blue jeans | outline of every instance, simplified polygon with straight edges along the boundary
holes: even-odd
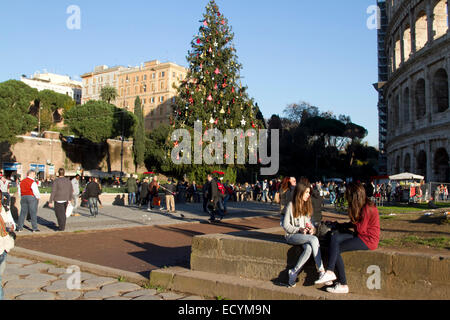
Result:
[[[6,265],[6,261],[7,253],[5,250],[4,253],[0,255],[0,300],[3,300],[4,296],[2,285],[2,275],[4,272]]]
[[[294,269],[294,272],[298,273],[311,256],[311,252],[313,254],[316,265],[318,271],[324,271],[324,268],[321,256],[320,246],[319,241],[317,237],[313,235],[306,235],[298,233],[296,234],[291,234],[286,236],[287,243],[291,245],[302,245],[304,249],[298,260],[297,264]]]
[[[335,192],[330,192],[330,200],[331,204],[335,204],[334,203],[336,199],[336,195]]]
[[[98,214],[98,199],[94,197],[88,199],[90,212],[92,216],[97,216]]]
[[[267,202],[267,192],[265,189],[262,193],[261,201]]]
[[[132,192],[128,194],[128,205],[135,205],[136,203],[136,193],[134,192]]]
[[[227,193],[223,201],[224,211],[227,211],[227,202],[230,198],[231,196],[228,194]]]
[[[38,200],[36,197],[32,196],[22,196],[21,199],[21,209],[19,218],[19,222],[17,228],[22,231],[24,224],[25,218],[27,217],[28,213],[30,213],[31,219],[32,229],[37,231],[38,227],[37,220]]]
[[[347,285],[347,281],[345,273],[345,268],[343,260],[341,254],[343,252],[365,250],[369,250],[365,243],[358,237],[352,234],[346,233],[341,233],[335,230],[332,234],[330,243],[329,252],[329,261],[327,270],[334,271],[336,268],[338,273],[337,276],[339,283],[343,285]]]

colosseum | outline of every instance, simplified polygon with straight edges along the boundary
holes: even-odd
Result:
[[[388,70],[387,81],[383,87],[383,91],[387,114],[386,149],[388,174],[394,174],[406,171],[424,175],[427,182],[450,182],[449,162],[450,144],[450,129],[449,86],[448,75],[450,71],[450,44],[448,6],[447,0],[386,0],[386,9],[387,23],[385,37],[385,52],[388,59]]]

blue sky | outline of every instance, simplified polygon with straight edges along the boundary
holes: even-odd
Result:
[[[251,0],[216,0],[222,13],[228,18],[234,32],[238,59],[242,66],[243,83],[249,87],[249,93],[258,103],[265,117],[269,118],[273,114],[281,115],[284,108],[290,103],[306,101],[325,111],[349,115],[353,121],[367,128],[370,133],[366,140],[373,146],[378,146],[378,127],[377,94],[372,85],[377,79],[377,53],[376,30],[368,30],[366,23],[369,16],[367,9],[375,0],[320,1],[298,0],[261,1]],[[165,1],[143,0],[103,0],[87,1],[45,0],[39,1],[22,0],[18,1],[2,1],[0,11],[0,82],[10,79],[19,79],[22,74],[30,75],[39,70],[69,75],[74,78],[93,69],[97,65],[138,65],[142,62],[151,60],[170,61],[186,66],[186,56],[192,39],[197,33],[208,0],[179,0]],[[66,12],[69,5],[78,5],[81,11],[81,30],[70,30],[65,26],[69,16]]]

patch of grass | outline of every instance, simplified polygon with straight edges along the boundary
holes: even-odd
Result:
[[[82,233],[86,231],[84,230],[75,230],[77,231],[73,231],[73,233]]]
[[[57,266],[57,263],[50,260],[47,260],[42,263],[52,265],[54,266]]]
[[[146,282],[148,283],[144,283],[141,287],[144,289],[153,289],[157,291],[159,293],[166,291],[164,290],[166,289],[160,286],[151,285],[150,282]]]
[[[216,299],[217,300],[219,301],[230,300],[221,296],[217,296]]]
[[[421,208],[405,205],[399,205],[397,206],[392,206],[386,207],[388,206],[382,207],[378,207],[378,210],[380,214],[392,214],[390,213],[398,214],[407,213],[420,212],[424,210],[429,210],[427,206],[427,208]]]
[[[117,278],[118,282],[126,282],[126,278],[122,276],[120,276]]]
[[[427,246],[433,248],[442,248],[440,249],[450,248],[450,238],[448,237],[425,238],[416,236],[408,236],[408,237],[392,239],[385,239],[380,241],[380,246],[400,246],[402,247],[408,245],[416,245]]]

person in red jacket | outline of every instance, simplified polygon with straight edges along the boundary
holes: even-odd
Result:
[[[330,281],[338,280],[335,286],[327,288],[327,292],[348,294],[349,290],[347,283],[344,264],[341,255],[342,252],[366,250],[377,250],[380,237],[380,222],[378,210],[374,203],[369,200],[366,194],[365,189],[360,183],[350,183],[347,188],[345,196],[349,204],[349,209],[348,211],[351,222],[346,224],[337,224],[337,230],[332,233],[329,250],[329,259],[327,271],[315,284],[323,284]],[[339,279],[333,271],[337,268]],[[349,228],[355,229],[353,233]]]

